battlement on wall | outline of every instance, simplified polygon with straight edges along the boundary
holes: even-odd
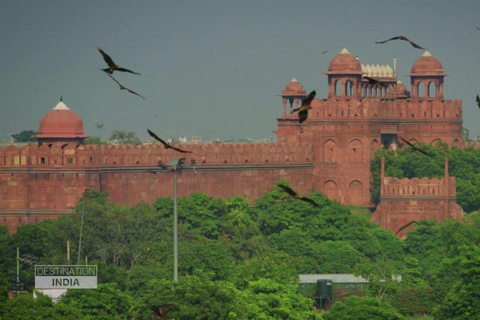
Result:
[[[237,143],[185,144],[175,145],[181,149],[193,152],[189,154],[183,154],[170,149],[165,149],[161,144],[137,145],[87,145],[72,143],[54,143],[49,145],[45,144],[39,147],[33,144],[18,148],[12,145],[4,149],[0,148],[0,167],[19,167],[36,166],[40,167],[77,166],[85,167],[106,166],[133,166],[137,165],[146,166],[155,166],[161,161],[165,163],[172,159],[185,157],[187,162],[195,158],[198,165],[244,164],[277,163],[297,163],[314,162],[312,145],[305,143],[261,143],[257,144],[251,143]]]
[[[455,196],[456,184],[456,177],[446,177],[447,181],[443,178],[439,178],[435,177],[431,178],[414,178],[410,179],[406,178],[384,177],[381,186],[381,197],[413,197],[411,196],[419,197],[425,196],[426,197],[436,197]]]
[[[467,147],[480,148],[480,141],[475,141],[465,142],[464,140],[464,146]]]
[[[456,177],[449,177],[448,162],[448,158],[444,158],[444,177],[442,178],[435,177],[431,178],[407,178],[385,177],[385,158],[382,156],[381,163],[380,192],[380,197],[388,197],[450,197],[455,198],[456,194]]]
[[[345,98],[314,99],[311,104],[312,108],[309,112],[309,119],[327,120],[340,119],[357,120],[361,119],[396,120],[448,120],[462,120],[462,101],[457,99],[449,100],[430,99],[426,98],[420,99],[400,99],[396,100],[388,98],[364,98],[360,99],[344,97]],[[286,118],[291,117],[291,115],[286,115]]]

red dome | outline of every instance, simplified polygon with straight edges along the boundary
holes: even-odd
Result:
[[[55,107],[43,117],[40,121],[37,138],[85,138],[88,137],[84,135],[83,122],[82,118],[72,111],[61,101]]]
[[[331,60],[329,65],[327,74],[363,74],[361,66],[360,61],[354,56],[345,48]]]
[[[442,65],[438,59],[437,59],[426,50],[423,55],[414,62],[412,66],[410,75],[445,75]]]
[[[282,91],[282,95],[289,95],[298,96],[296,95],[305,96],[307,91],[303,90],[303,85],[300,84],[294,77],[287,85],[285,90]]]
[[[397,90],[397,97],[407,97],[409,94],[407,87],[400,81],[397,81],[396,92]]]

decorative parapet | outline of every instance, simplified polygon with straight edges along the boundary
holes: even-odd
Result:
[[[194,158],[198,165],[206,164],[211,165],[257,163],[298,163],[313,162],[313,154],[312,145],[307,143],[232,143],[186,144],[175,145],[182,149],[192,151],[192,154],[182,154],[158,144],[132,145],[90,145],[58,143],[46,144],[39,147],[33,143],[20,149],[12,145],[4,149],[0,148],[0,167],[37,166],[79,166],[86,167],[93,166],[132,165],[155,166],[161,161],[167,163],[170,159],[186,157],[187,162]]]

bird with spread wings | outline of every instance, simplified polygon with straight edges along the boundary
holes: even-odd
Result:
[[[315,206],[318,206],[318,204],[313,200],[309,198],[305,197],[300,197],[297,192],[287,186],[286,186],[282,184],[277,184],[278,188],[279,187],[288,193],[292,198],[307,202]]]
[[[408,223],[399,228],[395,234],[396,236],[403,230],[413,224],[417,224],[417,221],[412,221]]]
[[[419,152],[430,157],[434,157],[432,155],[414,146],[413,144],[406,140],[400,137],[400,139],[406,143],[408,145],[414,150]]]
[[[403,36],[397,36],[392,38],[391,38],[384,41],[379,41],[381,42],[376,41],[375,43],[377,44],[381,44],[385,43],[389,41],[396,40],[403,40],[409,42],[414,48],[423,49],[421,50],[426,50],[426,49],[420,46],[409,39],[407,37]]]
[[[148,129],[147,130],[150,136],[164,145],[166,149],[168,149],[170,148],[176,151],[183,153],[192,153],[192,151],[188,151],[182,150],[178,148],[174,147],[170,145],[166,142],[160,138],[154,133]]]
[[[108,54],[107,54],[100,48],[98,48],[99,52],[102,54],[103,58],[109,67],[110,68],[102,69],[102,70],[107,73],[109,74],[113,74],[114,71],[118,71],[131,73],[133,74],[140,75],[140,73],[137,73],[131,70],[124,68],[123,68],[116,64],[115,63]]]
[[[381,86],[387,87],[389,85],[386,82],[378,80],[375,79],[367,76],[364,76],[364,80],[365,79],[371,84]]]
[[[107,73],[108,76],[112,78],[112,80],[116,82],[119,86],[121,91],[122,90],[126,90],[131,93],[136,95],[144,99],[146,98],[144,97],[143,96],[128,88],[124,86],[115,79],[111,74]]]
[[[312,107],[311,108],[311,103],[316,95],[316,91],[314,89],[306,98],[302,100],[302,104],[300,108],[297,108],[291,111],[292,114],[298,111],[299,119],[299,123],[303,123],[308,117],[308,112]]]

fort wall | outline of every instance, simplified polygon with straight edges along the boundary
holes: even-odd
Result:
[[[166,149],[161,145],[96,145],[68,144],[58,142],[38,147],[34,143],[19,149],[12,145],[0,152],[0,223],[9,227],[10,231],[15,232],[17,226],[26,223],[33,223],[67,214],[78,202],[86,187],[109,192],[109,199],[118,204],[132,205],[143,201],[150,204],[158,197],[173,196],[173,174],[151,174],[158,169],[159,160],[165,163],[173,159],[185,156],[173,150]],[[195,158],[198,164],[192,169],[184,171],[177,179],[178,194],[181,198],[197,191],[225,199],[234,195],[246,196],[249,201],[260,198],[265,190],[271,190],[273,185],[281,179],[287,179],[299,193],[310,193],[314,188],[313,184],[314,158],[311,144],[299,144],[271,143],[269,144],[221,144],[179,145],[180,148],[192,151],[192,154],[186,154],[186,164]]]

